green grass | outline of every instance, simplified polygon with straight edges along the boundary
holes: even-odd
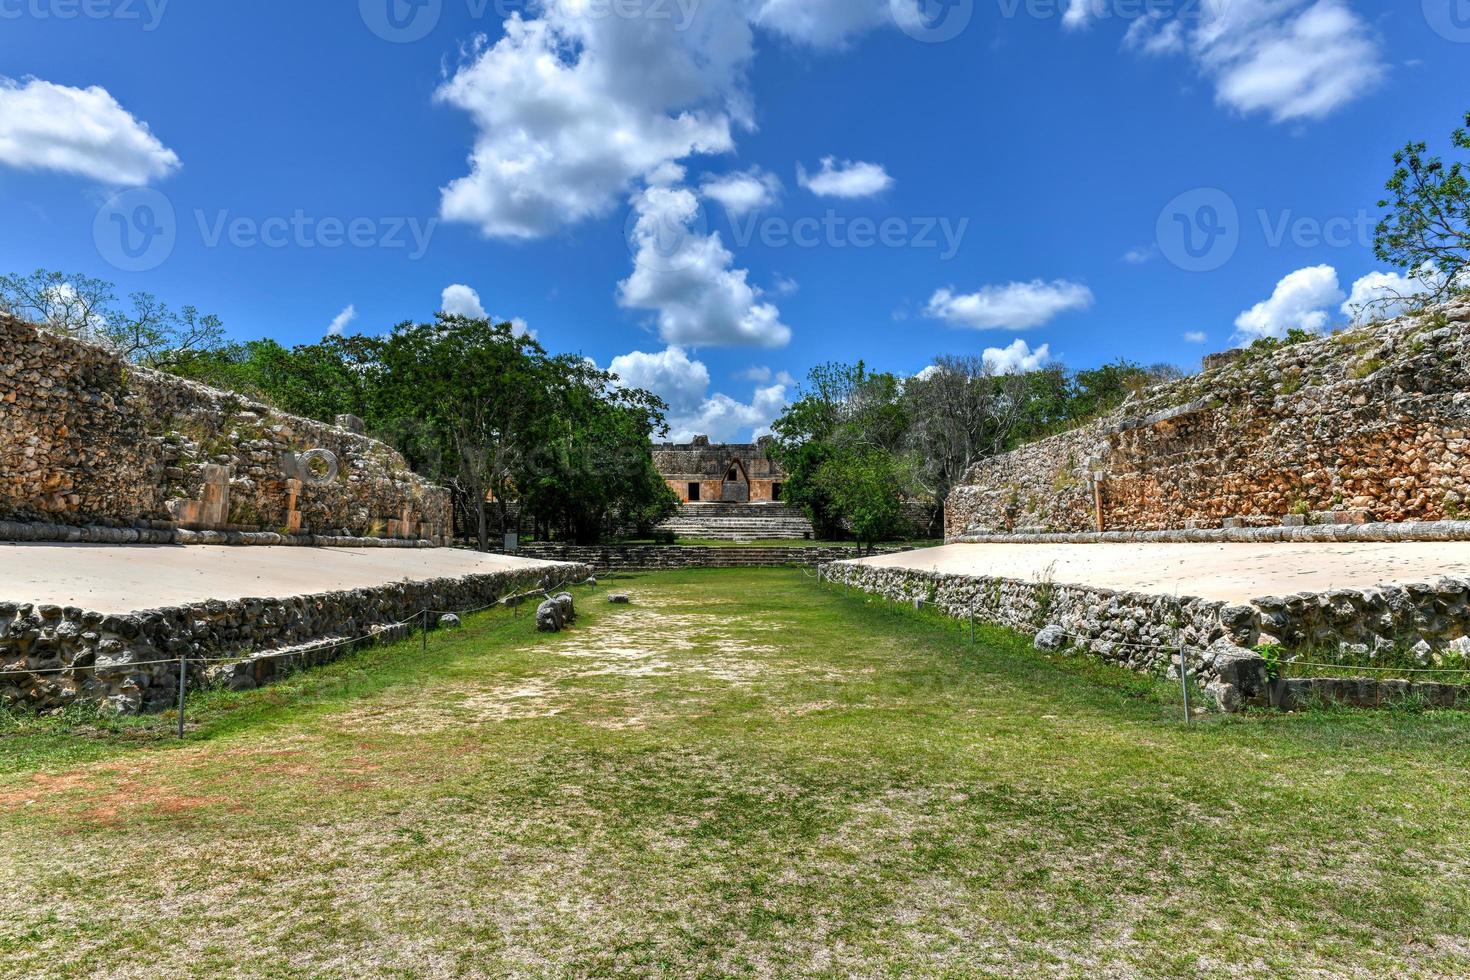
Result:
[[[1015,634],[983,629],[975,646],[954,622],[821,588],[796,571],[707,571],[616,578],[635,604],[616,608],[580,592],[582,619],[570,633],[546,638],[502,611],[470,619],[462,632],[363,653],[264,691],[196,697],[185,742],[168,738],[171,720],[7,719],[0,757],[0,973],[7,975],[364,976],[637,975],[1454,976],[1470,971],[1470,715],[1447,712],[1318,712],[1209,718],[1185,728],[1176,687],[1078,659],[1041,659]]]
[[[790,547],[797,548],[832,548],[856,550],[858,546],[854,541],[831,541],[776,539],[756,539],[737,541],[694,538],[679,538],[675,543],[680,546],[687,546],[717,548],[767,547],[774,548]],[[877,545],[882,548],[908,547],[918,549],[938,546],[944,544],[939,539],[907,542],[891,542]],[[635,539],[618,543],[634,545],[652,545],[656,543],[651,539]]]

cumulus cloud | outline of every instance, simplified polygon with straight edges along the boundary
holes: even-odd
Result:
[[[881,193],[893,186],[894,181],[882,165],[866,162],[838,161],[835,157],[829,156],[822,160],[820,172],[809,174],[804,165],[798,164],[798,185],[819,196],[852,199],[870,197]]]
[[[1414,275],[1405,276],[1395,272],[1373,272],[1356,280],[1349,296],[1342,306],[1341,312],[1357,324],[1399,316],[1411,309],[1417,297],[1429,292],[1438,274],[1434,268],[1427,266]]]
[[[46,170],[78,175],[118,186],[140,186],[174,172],[180,165],[179,157],[151,132],[148,125],[127,112],[104,87],[73,88],[31,78],[22,82],[0,77],[0,163],[24,170]]]
[[[527,336],[535,340],[537,335],[523,318],[511,318],[508,322],[487,313],[477,291],[465,284],[452,284],[443,290],[441,298],[441,310],[448,314],[479,320],[490,320],[497,323],[510,322],[514,336]]]
[[[446,313],[474,319],[489,319],[483,306],[478,292],[464,284],[453,284],[442,290],[441,309]]]
[[[541,16],[528,20],[516,12],[504,22],[505,35],[492,46],[481,37],[459,69],[437,90],[437,101],[468,111],[478,128],[468,173],[442,190],[441,217],[475,225],[487,236],[524,239],[544,236],[564,226],[607,213],[638,179],[689,155],[727,152],[733,148],[732,129],[751,120],[743,79],[753,52],[752,29],[738,4],[700,4],[690,10],[688,22],[676,17],[583,17],[575,4],[546,4]]]
[[[1271,297],[1239,315],[1235,323],[1239,340],[1250,341],[1267,337],[1282,338],[1291,328],[1315,333],[1323,332],[1331,322],[1332,312],[1346,298],[1340,287],[1336,270],[1331,265],[1319,265],[1302,269],[1287,275],[1276,286]]]
[[[650,187],[633,198],[636,221],[630,235],[635,248],[634,273],[619,286],[619,301],[625,308],[655,310],[660,334],[666,344],[678,346],[785,346],[791,339],[791,329],[781,321],[778,307],[762,300],[761,293],[748,282],[748,270],[733,268],[734,256],[723,246],[719,233],[705,235],[694,228],[700,209],[694,193],[682,187]]]
[[[732,217],[739,217],[774,205],[779,198],[783,187],[778,177],[754,166],[750,170],[706,178],[701,187],[702,196],[719,202]]]
[[[855,36],[883,23],[890,15],[890,0],[763,0],[756,9],[755,23],[790,38],[822,47],[840,46]],[[901,6],[907,0],[891,0]]]
[[[714,442],[736,442],[747,441],[768,433],[772,424],[789,402],[789,393],[795,382],[783,373],[776,375],[774,383],[759,383],[748,403],[723,393],[709,394],[710,374],[705,364],[691,358],[681,348],[671,347],[661,352],[633,352],[613,359],[610,369],[626,385],[652,391],[669,403],[670,438],[684,443],[697,435],[708,435]]]
[[[978,329],[1002,329],[1025,330],[1047,323],[1063,313],[1090,308],[1094,301],[1092,291],[1084,285],[1063,280],[1049,282],[1036,280],[986,286],[972,294],[957,294],[950,288],[939,289],[930,299],[926,309],[926,315],[956,326]]]
[[[1190,331],[1183,334],[1183,339],[1188,343],[1202,345],[1208,343],[1208,335],[1202,331]]]
[[[988,348],[983,353],[984,363],[997,375],[1007,375],[1031,373],[1041,369],[1051,362],[1052,358],[1049,345],[1043,344],[1033,350],[1024,340],[1018,338],[1009,346],[1002,348]]]
[[[355,305],[351,304],[345,308],[332,320],[327,329],[327,336],[341,336],[352,322],[356,320],[358,315]]]
[[[1131,22],[1123,46],[1146,55],[1184,54],[1214,83],[1217,103],[1244,114],[1265,113],[1277,123],[1325,117],[1371,90],[1387,74],[1378,37],[1347,0],[1234,0],[1191,5],[1189,18],[1156,10]],[[1063,22],[1070,28],[1082,27],[1101,14],[1098,4],[1088,0],[1071,0]]]

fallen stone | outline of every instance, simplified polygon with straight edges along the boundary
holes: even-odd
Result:
[[[630,595],[619,593],[615,593],[608,596],[608,603],[615,605],[628,605],[632,602]]]
[[[1068,636],[1061,626],[1053,624],[1044,628],[1035,638],[1035,649],[1044,652],[1056,652],[1065,648],[1068,643]]]
[[[451,614],[442,615],[439,621],[439,628],[444,629],[459,629],[462,625],[461,619],[457,615]]]

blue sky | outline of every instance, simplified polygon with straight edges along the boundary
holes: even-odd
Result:
[[[1021,370],[1052,359],[1079,368],[1122,357],[1194,365],[1202,353],[1295,325],[1324,330],[1347,322],[1344,304],[1387,282],[1371,253],[1371,228],[1393,150],[1412,137],[1443,142],[1470,105],[1470,1],[1452,0],[951,0],[557,0],[548,6],[463,0],[210,4],[172,0],[0,0],[0,192],[5,218],[0,269],[78,271],[221,315],[233,337],[313,342],[333,326],[370,333],[450,307],[522,320],[550,350],[580,352],[669,398],[677,435],[747,438],[770,421],[812,363],[863,358],[877,368],[914,374],[937,354],[989,352],[999,369]]]

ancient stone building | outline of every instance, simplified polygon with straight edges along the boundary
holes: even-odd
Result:
[[[712,444],[707,436],[697,436],[690,444],[666,444],[655,447],[654,460],[658,471],[685,504],[714,503],[739,504],[780,502],[786,476],[778,464],[768,456],[769,437],[756,444]]]
[[[1112,414],[1080,428],[976,464],[947,502],[947,535],[951,540],[1027,532],[1143,531],[1323,524],[1460,520],[1470,516],[1470,300],[1275,350],[1250,349],[1209,358],[1202,374],[1152,389]]]
[[[416,475],[396,450],[362,434],[360,421],[344,416],[336,426],[291,416],[236,395],[129,364],[115,353],[0,314],[0,521],[157,530],[229,531],[443,541],[450,530],[449,493]]]

